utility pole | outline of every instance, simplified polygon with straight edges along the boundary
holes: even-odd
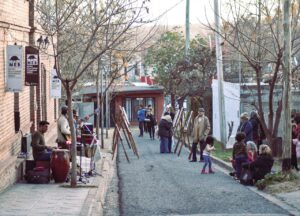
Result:
[[[190,16],[190,0],[186,0],[186,21],[185,28],[186,32],[185,49],[185,54],[187,60],[189,52],[190,46],[190,24],[189,20]]]
[[[223,71],[222,54],[220,33],[220,21],[219,4],[218,0],[214,0],[215,20],[215,25],[216,31],[215,35],[216,51],[216,63],[217,67],[218,85],[218,97],[219,107],[218,112],[219,110],[220,129],[220,133],[221,141],[223,145],[223,146],[225,150],[227,139],[226,133],[225,106],[224,98],[223,83]]]
[[[283,20],[284,38],[283,65],[283,79],[284,77],[283,84],[284,88],[283,89],[283,140],[282,171],[287,173],[291,168],[291,111],[290,107],[291,97],[291,88],[290,84],[291,78],[291,28],[291,0],[284,0],[283,4],[284,18]]]

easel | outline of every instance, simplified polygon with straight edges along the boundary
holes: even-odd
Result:
[[[183,146],[187,144],[189,145],[188,146],[191,150],[190,142],[189,138],[188,133],[189,128],[193,113],[193,111],[191,111],[189,115],[186,119],[184,114],[183,114],[180,121],[181,122],[180,131],[180,135],[178,139],[174,153],[176,153],[178,146],[179,148],[178,155],[179,157]],[[183,120],[184,118],[184,122]],[[187,139],[187,143],[186,142]]]
[[[129,121],[127,117],[126,113],[123,107],[119,106],[120,114],[118,119],[115,123],[115,127],[113,135],[113,142],[112,149],[113,153],[112,160],[113,160],[117,151],[118,145],[120,143],[121,143],[125,156],[128,162],[130,162],[129,159],[128,155],[125,148],[121,131],[122,130],[126,140],[129,148],[132,149],[134,154],[139,158],[138,150],[137,149],[136,144],[133,138],[132,133],[129,127]]]

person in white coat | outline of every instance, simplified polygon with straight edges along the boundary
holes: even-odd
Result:
[[[61,114],[57,122],[57,140],[58,148],[67,149],[69,149],[70,151],[71,139],[71,132],[69,124],[67,117],[68,109],[65,105],[61,109]]]

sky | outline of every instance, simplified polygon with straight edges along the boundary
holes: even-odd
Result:
[[[150,6],[149,4],[150,13],[152,17],[156,17],[162,14],[169,9],[171,10],[160,19],[159,23],[165,25],[184,25],[185,23],[186,0],[150,0]],[[200,22],[207,23],[206,14],[210,21],[213,21],[214,16],[213,9],[213,0],[190,0],[190,24],[199,24]]]

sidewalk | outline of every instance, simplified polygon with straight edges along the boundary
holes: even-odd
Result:
[[[250,186],[244,186],[247,187],[252,191],[258,194],[273,203],[288,211],[293,215],[298,216],[300,215],[300,190],[288,193],[281,193],[273,196],[257,189],[256,187]],[[213,162],[224,169],[224,172],[228,173],[234,170],[233,169],[230,163],[224,161],[212,156]]]
[[[99,216],[103,215],[103,206],[107,189],[112,179],[116,164],[116,160],[112,161],[111,146],[113,129],[109,129],[109,139],[104,138],[104,149],[100,149],[101,155],[101,159],[96,162],[96,173],[100,174],[88,178],[88,183],[85,184],[81,182],[78,183],[76,188],[70,188],[70,183],[55,184],[53,180],[48,184],[37,184],[17,183],[2,193],[0,195],[0,215],[3,216],[29,216],[52,215],[50,216],[63,215],[75,216],[78,215],[86,215],[90,216],[95,215]]]

